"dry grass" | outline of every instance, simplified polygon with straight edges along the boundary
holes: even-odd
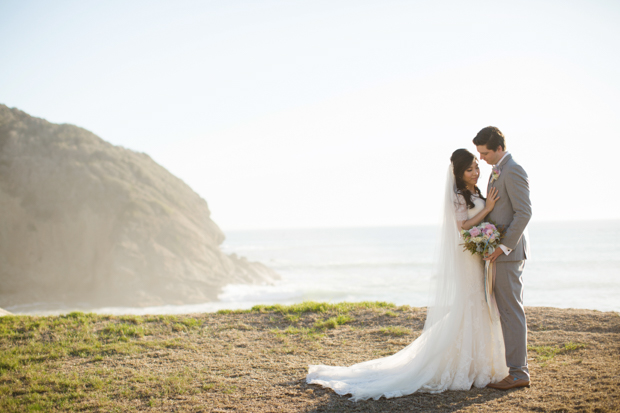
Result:
[[[336,304],[305,303],[295,306],[260,306],[251,311],[237,311],[181,316],[112,317],[77,313],[59,317],[0,317],[0,411],[58,411],[323,412],[497,411],[586,412],[611,412],[620,410],[620,317],[617,313],[547,308],[527,308],[532,388],[504,392],[487,389],[447,392],[435,395],[417,393],[403,398],[353,403],[329,390],[304,383],[308,363],[347,365],[396,352],[420,335],[425,317],[425,309],[394,306],[386,303]]]

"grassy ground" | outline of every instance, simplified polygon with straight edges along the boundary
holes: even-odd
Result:
[[[620,410],[620,318],[619,313],[527,307],[532,388],[504,392],[488,389],[452,391],[434,395],[418,393],[403,398],[353,403],[319,386],[304,384],[308,364],[346,365],[394,353],[420,335],[425,319],[425,309],[395,306],[387,303],[328,304],[305,303],[294,306],[259,306],[250,311],[221,311],[216,314],[200,314],[180,316],[108,316],[78,313],[48,317],[10,316],[0,317],[0,412],[67,411],[316,412],[328,411],[341,412],[476,411],[611,412]]]

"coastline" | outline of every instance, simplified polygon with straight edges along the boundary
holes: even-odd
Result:
[[[415,393],[404,398],[353,403],[327,389],[304,383],[308,364],[348,365],[394,353],[418,337],[424,325],[426,309],[376,302],[361,303],[306,303],[289,306],[257,306],[253,309],[184,315],[118,316],[73,313],[63,316],[9,316],[0,318],[0,410],[10,412],[40,407],[44,411],[106,410],[185,411],[382,411],[403,412],[415,409],[426,411],[617,411],[620,406],[620,313],[545,307],[527,307],[529,353],[532,387],[508,392],[474,388],[468,392],[450,391],[439,394]]]

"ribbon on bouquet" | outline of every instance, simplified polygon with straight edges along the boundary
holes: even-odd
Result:
[[[485,294],[485,298],[489,311],[489,315],[492,321],[493,319],[493,314],[495,310],[493,304],[493,290],[495,281],[495,277],[496,269],[493,263],[489,261],[485,261],[484,284]]]

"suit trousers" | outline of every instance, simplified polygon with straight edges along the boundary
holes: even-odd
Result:
[[[507,366],[511,375],[519,379],[530,380],[527,359],[527,326],[523,303],[523,283],[522,274],[525,264],[525,260],[519,261],[502,261],[493,263],[496,267],[494,293],[500,315],[500,319],[504,340]]]

